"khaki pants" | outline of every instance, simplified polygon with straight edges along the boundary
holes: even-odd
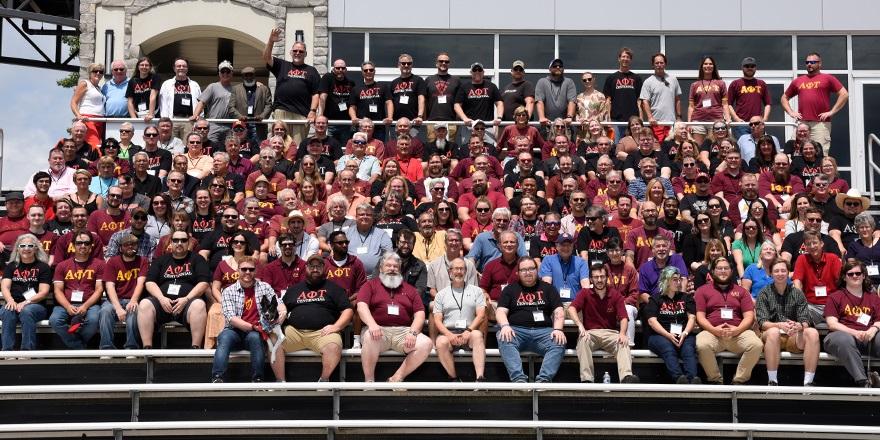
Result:
[[[825,156],[829,155],[829,152],[831,144],[831,122],[805,121],[805,122],[810,128],[810,139],[821,144]]]
[[[287,129],[288,133],[294,140],[297,146],[307,137],[309,130],[309,124],[287,124]],[[274,118],[278,120],[306,120],[308,117],[281,109],[274,109]]]
[[[434,131],[435,124],[425,122],[426,128],[427,130],[426,135],[427,143],[433,143],[436,138]],[[456,135],[458,131],[458,125],[452,125],[448,126],[447,133],[447,142],[456,142]]]
[[[210,349],[216,347],[217,338],[226,325],[225,318],[222,313],[221,303],[212,303],[208,311],[205,338],[205,348]]]
[[[588,330],[585,338],[578,338],[576,349],[580,367],[580,380],[595,381],[592,352],[594,350],[603,350],[613,354],[616,356],[618,375],[621,380],[625,377],[632,374],[632,364],[630,348],[627,344],[622,346],[618,344],[619,333],[617,330],[603,329],[598,329],[594,330]]]
[[[185,148],[187,142],[186,137],[189,133],[193,131],[193,122],[174,122],[172,130],[172,136],[181,139],[183,142]]]
[[[744,383],[749,380],[754,367],[760,359],[763,349],[763,344],[756,334],[750,329],[733,338],[719,339],[708,331],[703,330],[696,336],[696,344],[699,361],[705,372],[709,382],[721,382],[723,379],[719,370],[716,354],[722,351],[728,351],[742,355],[738,364],[736,373],[733,379],[733,383]]]

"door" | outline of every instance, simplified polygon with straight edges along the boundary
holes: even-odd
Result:
[[[853,115],[851,127],[851,137],[850,150],[853,164],[865,164],[861,166],[852,166],[850,186],[871,193],[867,195],[875,201],[880,192],[880,148],[880,78],[854,79],[851,92],[850,103]]]

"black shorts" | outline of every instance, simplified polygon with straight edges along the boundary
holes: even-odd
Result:
[[[167,312],[163,309],[159,301],[156,297],[150,296],[148,299],[153,305],[156,311],[156,327],[171,322],[177,322],[183,325],[188,329],[190,328],[187,320],[187,316],[189,308],[194,302],[199,301],[203,302],[203,298],[197,298],[189,301],[180,314],[175,315]]]

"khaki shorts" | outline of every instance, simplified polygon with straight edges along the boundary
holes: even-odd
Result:
[[[797,348],[797,339],[791,335],[785,334],[780,334],[780,351],[786,351],[792,353],[802,353],[804,350]],[[766,333],[762,333],[761,338],[762,342],[766,342]]]
[[[285,352],[293,352],[303,350],[310,350],[319,353],[329,344],[337,344],[341,349],[342,345],[341,336],[337,333],[333,333],[326,335],[321,335],[321,330],[307,331],[300,331],[289,325],[284,332],[286,338],[283,342],[282,346]]]
[[[383,335],[381,342],[380,351],[385,351],[392,350],[404,354],[408,353],[405,346],[405,342],[406,336],[410,334],[410,327],[382,327]],[[370,337],[368,328],[364,327],[363,333],[361,337],[363,341]]]

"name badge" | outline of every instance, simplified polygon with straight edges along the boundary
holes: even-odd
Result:
[[[571,297],[571,289],[567,288],[564,288],[560,289],[560,297],[563,299],[570,299]]]
[[[378,113],[378,105],[374,104],[371,104],[368,106],[370,114],[371,113]]]
[[[526,241],[524,244],[527,252],[530,251],[530,246],[531,242],[530,241]]]
[[[384,228],[380,229],[387,233],[390,239],[391,238],[393,237],[393,229],[389,228]]]
[[[139,112],[143,112],[147,110],[147,104],[145,103],[139,103],[138,106],[138,110]]]
[[[543,322],[545,319],[543,311],[533,311],[533,318],[535,322]]]
[[[387,308],[388,315],[397,316],[399,316],[400,313],[399,306],[395,304],[389,304]]]
[[[441,95],[437,97],[437,100],[438,104],[446,104],[447,102],[447,96],[445,95]]]
[[[466,320],[462,319],[458,319],[460,320],[456,320],[454,325],[456,329],[465,329],[467,325]]]
[[[367,254],[368,252],[368,247],[366,246],[360,246],[356,248],[356,253],[360,255],[363,254]]]
[[[702,99],[702,107],[705,108],[711,107],[712,103],[711,99],[706,98],[708,99]]]
[[[871,316],[867,314],[863,313],[861,313],[858,318],[857,321],[860,325],[868,326],[870,323]]]
[[[399,98],[399,103],[405,105],[407,105],[409,102],[409,96],[407,95],[401,95]]]
[[[182,98],[181,100],[181,104],[184,106],[190,106],[191,104],[191,100],[187,98]]]
[[[29,289],[23,293],[25,300],[29,300],[35,296],[36,296],[36,293],[34,289],[32,288]]]
[[[880,266],[876,265],[877,264],[867,265],[867,272],[868,276],[876,276],[880,275]]]
[[[816,297],[826,297],[827,295],[827,291],[826,286],[822,285],[820,286],[816,286],[814,291]]]
[[[253,115],[254,111],[253,107],[254,106],[250,105],[248,106],[247,107],[247,114],[250,115],[248,116]]]
[[[172,284],[168,286],[167,293],[168,296],[178,296],[180,292],[180,288],[181,286],[177,284]]]
[[[728,307],[723,307],[725,308],[721,308],[720,312],[721,318],[725,320],[729,320],[733,319],[733,309]]]
[[[342,103],[338,103],[338,107],[339,111],[346,111],[347,109],[347,104],[343,102]]]
[[[79,302],[83,302],[84,295],[84,291],[80,290],[73,290],[71,296],[71,301],[79,303]]]
[[[683,326],[682,325],[677,323],[674,323],[670,325],[670,333],[677,336],[682,334],[683,330]]]

